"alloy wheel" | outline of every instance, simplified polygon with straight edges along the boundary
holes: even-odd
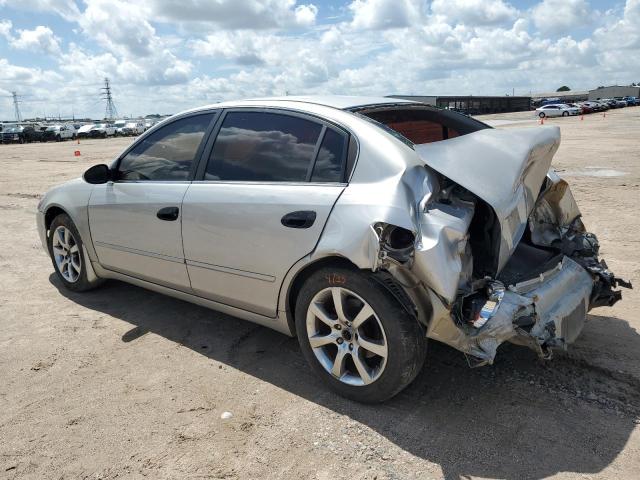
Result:
[[[356,386],[368,385],[376,381],[382,374],[386,365],[388,354],[388,346],[383,326],[371,305],[358,295],[348,289],[340,287],[330,287],[322,290],[315,295],[309,305],[306,320],[307,333],[310,346],[317,359],[324,369],[335,378],[344,383]]]
[[[66,226],[58,226],[53,233],[52,247],[55,264],[59,272],[66,281],[70,283],[74,283],[80,278],[82,264],[81,253],[78,244],[71,231]]]

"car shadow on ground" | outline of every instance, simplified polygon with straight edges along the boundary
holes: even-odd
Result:
[[[115,281],[107,282],[102,288],[82,294],[66,291],[52,273],[50,280],[60,293],[78,304],[128,322],[133,326],[121,339],[135,348],[136,339],[151,332],[348,417],[374,430],[410,454],[440,465],[446,479],[470,476],[493,478],[543,478],[560,472],[597,473],[609,465],[624,449],[640,412],[640,382],[632,375],[600,368],[578,354],[560,353],[551,362],[541,363],[530,350],[509,345],[501,346],[495,366],[470,370],[462,354],[437,342],[431,342],[425,367],[414,383],[397,397],[381,405],[364,405],[346,400],[328,391],[307,366],[296,341],[266,328],[140,288]],[[583,335],[587,336],[595,324],[593,332],[612,331],[612,336],[600,335],[599,342],[603,351],[622,338],[636,349],[640,348],[640,337],[624,320],[591,314]]]

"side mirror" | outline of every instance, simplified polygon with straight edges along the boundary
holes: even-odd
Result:
[[[89,168],[83,175],[83,179],[90,184],[102,184],[106,183],[112,179],[111,172],[108,166],[104,164],[99,164]]]

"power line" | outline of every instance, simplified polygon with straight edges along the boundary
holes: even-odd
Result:
[[[105,77],[104,82],[105,87],[101,88],[102,93],[101,96],[102,99],[106,100],[105,117],[106,119],[111,120],[115,119],[118,115],[115,105],[113,101],[109,79]]]
[[[18,94],[14,91],[11,92],[12,95],[14,107],[14,112],[16,120],[16,122],[21,122],[22,120],[21,113],[19,107],[20,100],[18,98]]]

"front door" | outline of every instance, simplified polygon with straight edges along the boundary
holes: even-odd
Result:
[[[348,137],[345,132],[307,117],[264,111],[239,110],[226,111],[204,172],[189,188],[183,202],[183,239],[186,263],[194,292],[198,295],[229,305],[272,317],[276,315],[278,296],[285,275],[291,267],[315,248],[331,210],[344,188],[344,169]]]
[[[181,233],[182,201],[192,179],[195,161],[201,149],[200,145],[215,114],[208,113],[178,119],[162,127],[139,141],[116,163],[114,181],[94,187],[89,202],[89,219],[92,238],[100,264],[106,268],[159,284],[190,292],[190,283],[185,264]]]

